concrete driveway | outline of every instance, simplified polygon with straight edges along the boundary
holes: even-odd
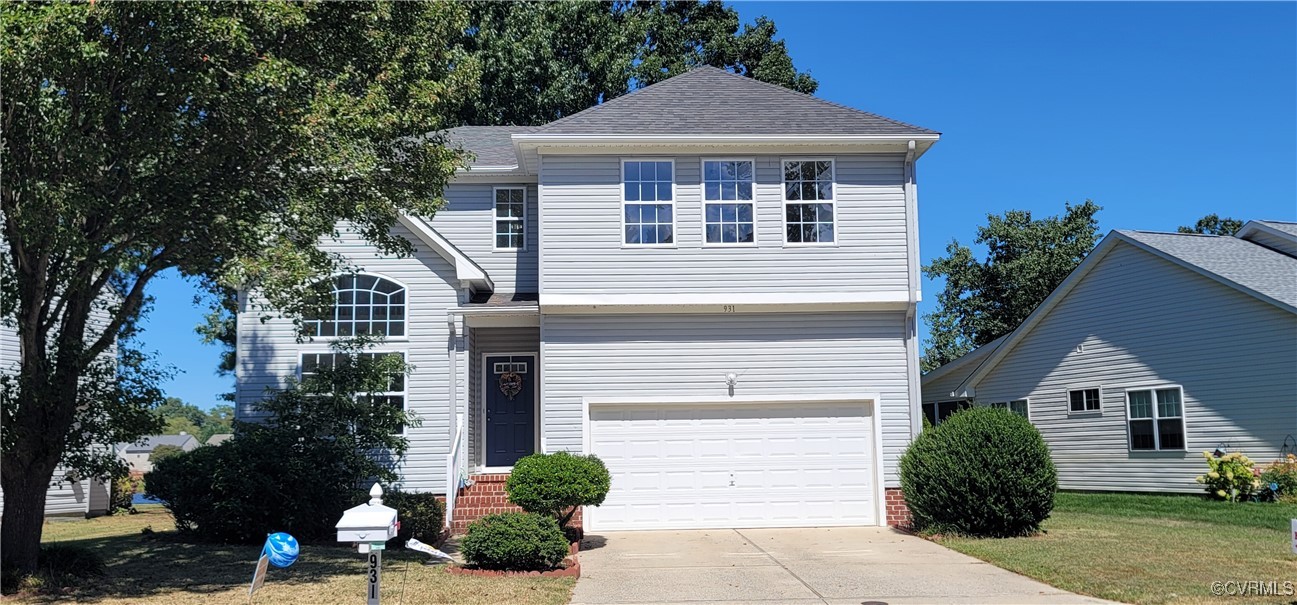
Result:
[[[845,604],[960,603],[1106,603],[1060,590],[966,556],[927,541],[887,528],[770,529],[619,532],[587,536],[580,552],[582,575],[576,586],[572,604],[655,603]]]

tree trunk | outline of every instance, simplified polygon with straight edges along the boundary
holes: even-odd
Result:
[[[0,548],[3,552],[3,566],[25,575],[36,572],[43,525],[47,491],[56,465],[37,460],[19,460],[13,455],[5,457],[3,468],[6,472],[0,478],[0,485],[3,489],[3,515],[0,519]]]

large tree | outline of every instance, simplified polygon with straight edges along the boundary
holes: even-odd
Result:
[[[3,214],[3,321],[19,333],[21,352],[17,381],[3,390],[0,479],[5,501],[0,531],[5,566],[30,573],[36,566],[47,485],[59,462],[91,469],[106,459],[81,446],[141,433],[140,413],[158,400],[149,373],[110,380],[102,360],[120,339],[133,333],[153,277],[172,268],[215,291],[235,284],[259,289],[273,305],[291,314],[318,303],[321,279],[342,261],[318,250],[317,241],[333,235],[338,221],[351,221],[367,239],[389,253],[408,252],[410,243],[388,232],[402,211],[431,216],[440,204],[441,188],[462,160],[434,138],[415,136],[442,128],[477,83],[476,64],[455,45],[467,25],[465,7],[448,3],[5,3],[0,9],[5,44],[0,49],[0,210]]]
[[[982,260],[977,259],[972,249],[954,240],[946,246],[946,253],[922,269],[928,278],[945,280],[937,299],[938,309],[923,317],[929,324],[930,335],[923,354],[922,369],[927,372],[1011,331],[1019,325],[1092,250],[1099,239],[1096,214],[1101,208],[1088,200],[1078,205],[1066,204],[1064,215],[1035,219],[1030,211],[1012,210],[1000,215],[987,215],[987,224],[979,227],[974,242],[987,248],[987,256]]]
[[[1213,213],[1200,218],[1193,226],[1178,226],[1177,231],[1181,233],[1191,233],[1224,236],[1232,236],[1242,228],[1244,221],[1229,217],[1223,218]]]

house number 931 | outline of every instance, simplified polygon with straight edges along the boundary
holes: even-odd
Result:
[[[736,312],[736,305],[722,305],[722,313],[732,313]]]

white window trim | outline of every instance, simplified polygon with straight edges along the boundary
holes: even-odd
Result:
[[[1022,397],[1020,398],[1016,398],[1000,399],[989,402],[985,405],[989,407],[995,407],[1002,406],[1006,409],[1012,410],[1009,406],[1010,403],[1018,401],[1022,401],[1026,406],[1026,413],[1025,417],[1030,423],[1031,419],[1031,405],[1029,397]],[[1070,400],[1069,402],[1069,410],[1070,408]]]
[[[643,157],[634,156],[618,158],[619,168],[618,195],[621,201],[619,222],[621,226],[618,236],[622,249],[664,249],[677,248],[680,237],[678,230],[678,208],[676,204],[678,197],[677,179],[674,158],[664,157]],[[672,229],[673,237],[671,243],[635,244],[627,243],[625,235],[626,219],[625,208],[627,204],[646,204],[642,201],[627,201],[625,194],[625,166],[626,162],[668,162],[671,166],[671,186],[672,198],[670,202],[672,209]],[[658,200],[657,205],[662,205]]]
[[[759,238],[757,205],[758,195],[756,180],[757,164],[754,157],[702,157],[699,163],[699,179],[698,179],[700,206],[700,222],[702,246],[706,248],[748,248],[757,247]],[[706,206],[710,203],[750,203],[752,207],[753,241],[728,243],[720,242],[707,242],[707,229]],[[706,200],[706,173],[705,166],[707,162],[749,162],[752,166],[751,178],[752,194],[752,200]]]
[[[528,250],[528,199],[526,186],[508,185],[502,185],[492,187],[491,209],[492,223],[492,252],[515,252]],[[498,233],[497,224],[502,220],[497,214],[497,196],[499,190],[522,190],[522,204],[523,208],[522,217],[517,221],[509,218],[503,219],[506,222],[521,222],[523,245],[519,248],[498,247]]]
[[[405,314],[403,335],[394,337],[386,334],[379,342],[384,343],[408,343],[410,330],[410,310],[411,292],[409,287],[402,281],[380,273],[361,271],[356,273],[337,273],[325,278],[332,282],[338,278],[346,275],[367,276],[376,277],[397,284],[405,293]],[[309,342],[331,343],[356,337],[354,334],[350,336],[323,336],[313,335],[309,337]],[[337,304],[335,294],[334,307]]]
[[[1143,386],[1124,389],[1124,412],[1127,434],[1126,442],[1128,450],[1133,453],[1182,452],[1187,452],[1189,443],[1186,418],[1187,414],[1186,404],[1182,386],[1177,384],[1165,384],[1157,386]],[[1130,418],[1129,412],[1129,394],[1135,391],[1148,391],[1152,393],[1152,414],[1154,442],[1155,448],[1150,450],[1132,448],[1130,437],[1130,421],[1135,420],[1150,420],[1145,418],[1137,419]],[[1156,394],[1157,390],[1169,390],[1171,389],[1177,390],[1179,394],[1180,408],[1180,421],[1184,444],[1182,448],[1162,448],[1161,444],[1159,423],[1161,419]]]
[[[1065,402],[1064,401],[1065,408],[1069,417],[1095,417],[1102,416],[1104,411],[1103,392],[1104,388],[1100,385],[1091,385],[1087,386],[1071,387],[1066,389]],[[1088,410],[1076,411],[1072,410],[1070,403],[1071,399],[1071,393],[1085,390],[1097,390],[1099,406],[1098,410]]]
[[[779,162],[779,183],[781,203],[780,207],[782,239],[784,247],[837,247],[841,239],[841,234],[839,229],[837,196],[839,187],[836,177],[836,157],[780,157]],[[831,200],[815,200],[814,203],[831,203],[833,215],[834,242],[789,242],[787,236],[787,216],[786,207],[790,204],[806,204],[805,200],[788,200],[785,184],[785,162],[808,162],[811,161],[828,161],[830,165],[832,192]]]
[[[303,372],[304,366],[303,359],[304,355],[332,355],[343,354],[332,348],[325,348],[307,347],[297,351],[297,359],[296,377],[299,382],[303,380]],[[409,395],[409,389],[410,377],[408,373],[403,378],[402,383],[403,389],[399,391],[386,391],[374,394],[380,396],[402,396],[402,411],[408,413],[410,400]],[[371,354],[377,356],[396,354],[401,356],[408,369],[409,365],[409,355],[407,350],[401,349],[386,349],[384,350],[364,351],[360,354]],[[404,436],[408,434],[408,430],[413,427],[402,426],[402,432],[397,434]]]

